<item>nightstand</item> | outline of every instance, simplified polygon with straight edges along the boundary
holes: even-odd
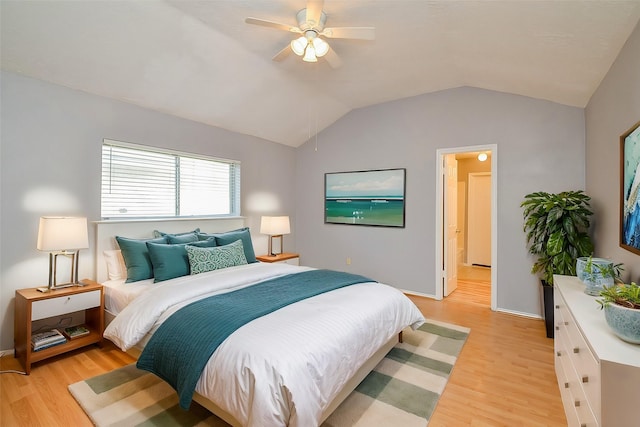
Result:
[[[85,280],[86,286],[77,286],[55,290],[43,293],[34,288],[16,290],[15,297],[15,314],[14,333],[15,355],[24,367],[26,374],[30,374],[31,364],[66,352],[92,344],[101,342],[104,329],[104,295],[102,285],[92,281]],[[32,322],[39,320],[60,316],[81,311],[84,311],[84,325],[90,330],[89,334],[78,338],[67,340],[67,342],[37,351],[31,351]]]
[[[292,265],[299,265],[299,254],[293,253],[281,253],[283,254],[278,254],[274,256],[264,255],[256,256],[256,259],[262,262],[271,263],[286,263]]]

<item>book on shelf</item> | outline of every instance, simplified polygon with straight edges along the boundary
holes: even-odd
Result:
[[[56,329],[51,329],[53,330],[37,333],[32,335],[31,340],[31,344],[34,351],[35,351],[55,345],[61,344],[66,342],[66,339],[62,333]]]
[[[64,328],[62,332],[64,336],[65,336],[69,339],[79,338],[79,337],[87,335],[91,332],[90,331],[89,329],[83,325],[76,325],[78,326],[73,326]]]
[[[67,340],[63,338],[63,339],[58,341],[52,342],[49,343],[36,346],[33,347],[33,351],[35,352],[48,348],[63,344],[67,342]]]

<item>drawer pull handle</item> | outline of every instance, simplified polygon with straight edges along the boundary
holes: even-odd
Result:
[[[573,352],[574,354],[578,354],[579,352],[579,348],[577,347],[575,348],[573,348]]]
[[[581,423],[581,427],[587,427],[587,424],[585,423]]]
[[[556,353],[559,358],[561,356],[561,352],[560,351],[556,351],[558,352]]]
[[[578,400],[577,399],[574,403],[575,407],[580,407],[580,401]]]
[[[569,383],[567,382],[564,383],[564,388],[569,388]]]
[[[559,305],[555,305],[555,308],[558,309],[561,307]]]
[[[561,327],[557,326],[556,325],[555,330],[560,330],[560,328]]]
[[[585,375],[585,376],[582,377],[582,383],[588,383],[589,381],[589,377]]]
[[[569,323],[570,322],[566,321],[565,320],[564,325],[568,325]]]

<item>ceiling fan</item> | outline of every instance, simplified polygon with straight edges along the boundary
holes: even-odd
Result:
[[[371,40],[375,40],[375,27],[325,27],[327,17],[323,9],[324,0],[307,0],[307,6],[296,14],[297,27],[267,20],[249,17],[245,19],[246,23],[278,29],[301,35],[273,57],[273,61],[281,61],[292,51],[306,62],[317,62],[317,58],[324,57],[332,68],[337,68],[342,64],[339,57],[322,37],[331,38]]]

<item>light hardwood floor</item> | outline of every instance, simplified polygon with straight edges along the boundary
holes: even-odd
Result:
[[[471,332],[428,427],[449,426],[531,426],[567,426],[553,367],[553,340],[545,338],[543,320],[530,319],[491,311],[486,304],[479,304],[477,296],[465,297],[470,294],[478,294],[477,290],[461,281],[460,288],[442,302],[421,297],[410,296],[426,317],[469,327]],[[68,392],[67,385],[106,372],[133,362],[132,358],[117,349],[107,341],[102,348],[94,346],[35,364],[30,375],[0,374],[0,426],[91,426],[91,422]],[[6,356],[0,359],[0,370],[21,369],[14,357]]]

